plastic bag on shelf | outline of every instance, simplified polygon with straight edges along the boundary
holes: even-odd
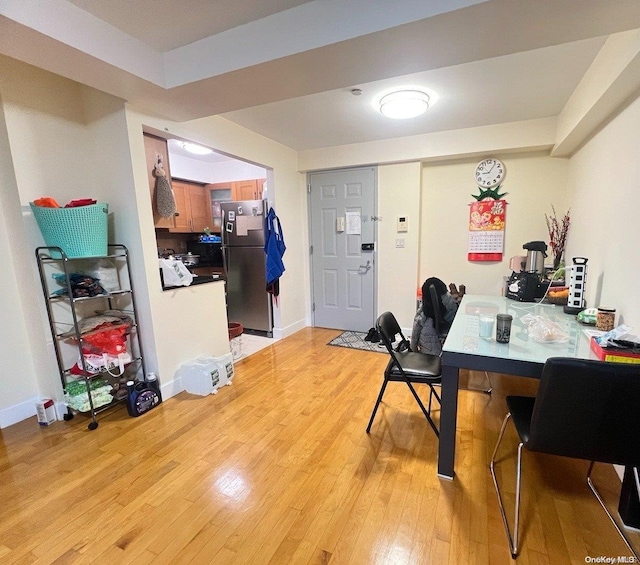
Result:
[[[87,384],[83,381],[70,381],[65,386],[65,403],[71,408],[80,412],[87,412],[91,410],[91,406],[89,400],[89,395],[87,391]],[[101,378],[97,378],[89,381],[89,388],[94,409],[111,403],[113,399],[111,392],[112,386],[105,380]]]
[[[101,286],[98,279],[81,273],[70,273],[69,278],[71,286],[71,296],[75,298],[86,297],[91,297],[108,294],[106,290]],[[69,294],[66,277],[63,273],[54,273],[52,276],[56,282],[64,287],[54,292],[54,294],[61,295],[65,295]]]

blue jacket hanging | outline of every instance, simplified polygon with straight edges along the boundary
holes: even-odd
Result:
[[[264,249],[266,254],[266,279],[267,285],[266,290],[275,296],[279,296],[279,279],[285,270],[284,264],[282,259],[286,250],[280,221],[272,207],[270,207],[265,220],[265,245]]]

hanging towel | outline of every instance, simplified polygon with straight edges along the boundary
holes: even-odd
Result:
[[[272,207],[270,208],[265,219],[265,245],[264,249],[266,254],[266,290],[276,298],[279,294],[279,279],[285,270],[284,264],[282,259],[286,250],[280,221]]]
[[[161,217],[168,218],[174,216],[176,212],[176,206],[173,192],[170,183],[162,166],[161,160],[158,161],[154,168],[154,175],[156,179],[155,187],[156,201],[156,207]]]

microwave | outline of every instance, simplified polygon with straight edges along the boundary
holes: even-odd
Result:
[[[200,257],[197,267],[223,267],[222,248],[222,243],[191,241],[187,241],[187,251]]]

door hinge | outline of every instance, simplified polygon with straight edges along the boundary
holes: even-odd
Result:
[[[310,246],[310,250],[309,252],[311,256],[313,253],[313,246]]]
[[[307,185],[308,193],[309,194],[311,194],[311,184],[309,184]]]
[[[315,303],[312,303],[312,311],[315,312]]]

